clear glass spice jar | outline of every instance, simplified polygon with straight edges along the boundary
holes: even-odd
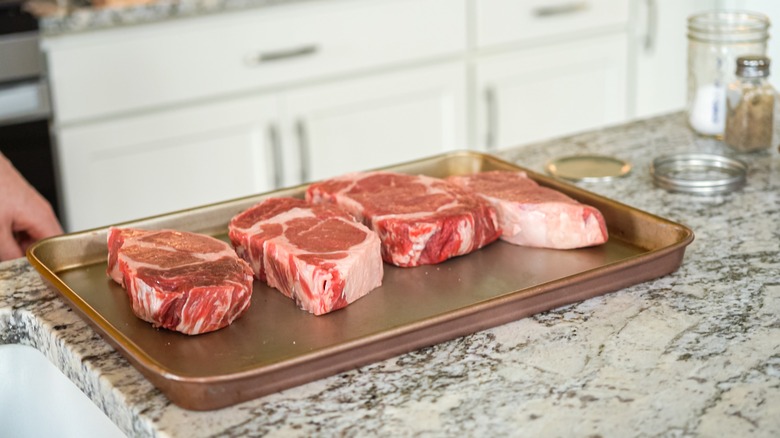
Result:
[[[768,81],[770,70],[770,59],[764,56],[746,56],[737,58],[736,80],[729,84],[726,101],[727,105],[726,122],[724,141],[733,148],[741,152],[746,152],[767,149],[771,146],[773,138],[776,95],[774,88]]]
[[[690,127],[699,134],[720,138],[724,135],[726,112],[726,91],[728,84],[735,79],[734,65],[738,57],[748,55],[766,55],[769,20],[764,14],[740,11],[711,11],[693,15],[688,18],[688,119]]]

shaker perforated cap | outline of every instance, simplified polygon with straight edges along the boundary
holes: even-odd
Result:
[[[749,55],[740,57],[737,60],[736,74],[739,76],[748,78],[761,77],[765,77],[769,76],[770,70],[770,65],[771,61],[768,57],[759,55]]]

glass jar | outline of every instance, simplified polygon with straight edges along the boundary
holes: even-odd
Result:
[[[737,57],[747,55],[765,55],[768,36],[769,19],[763,14],[751,12],[733,11],[712,11],[689,16],[688,21],[688,93],[687,108],[689,125],[696,132],[703,135],[720,138],[724,135],[726,111],[725,99],[727,85],[734,80],[734,67]]]
[[[727,110],[724,140],[729,146],[741,152],[746,152],[767,149],[772,145],[774,126],[775,91],[768,81],[770,62],[769,58],[762,56],[746,56],[737,59],[736,80],[729,85],[726,97]]]

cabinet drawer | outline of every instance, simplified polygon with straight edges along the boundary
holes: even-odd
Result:
[[[570,37],[580,32],[602,28],[627,26],[629,12],[629,2],[624,0],[499,0],[481,1],[475,0],[476,26],[476,46],[482,47],[557,36]]]
[[[61,124],[156,106],[169,105],[221,95],[286,85],[434,56],[456,53],[465,48],[465,0],[336,0],[324,2],[306,2],[265,7],[248,11],[124,28],[78,35],[50,38],[43,44],[48,56],[57,122]]]

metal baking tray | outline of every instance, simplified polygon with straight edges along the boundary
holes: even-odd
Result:
[[[298,309],[292,300],[256,281],[249,311],[229,327],[208,334],[189,336],[155,328],[133,315],[126,292],[106,276],[106,227],[42,240],[29,249],[27,257],[40,274],[86,321],[135,366],[176,405],[193,410],[212,410],[245,401],[417,349],[655,278],[675,271],[682,264],[685,248],[695,237],[689,228],[490,156],[474,152],[454,152],[386,168],[394,171],[443,177],[489,170],[525,170],[531,178],[602,210],[611,237],[605,245],[586,249],[555,250],[518,247],[499,241],[473,253],[430,266],[399,268],[385,264],[384,285],[343,309],[318,317]],[[264,198],[275,196],[303,196],[305,185],[125,223],[118,225],[151,228],[169,228],[206,233],[225,240],[229,218]]]

